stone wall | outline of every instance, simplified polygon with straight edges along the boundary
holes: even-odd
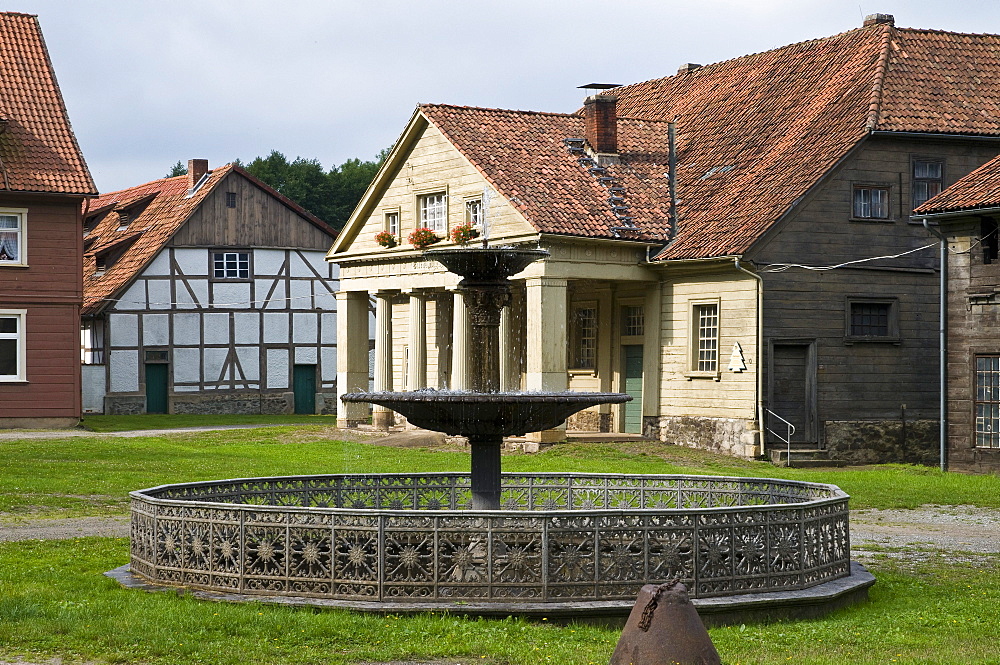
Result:
[[[110,415],[135,415],[144,414],[146,411],[144,396],[137,396],[109,395],[105,397],[105,406],[104,413]]]
[[[611,432],[611,414],[607,413],[603,414],[593,410],[588,409],[574,414],[567,419],[567,429],[571,431],[606,432]]]
[[[646,419],[645,436],[673,444],[704,449],[744,458],[757,455],[758,434],[754,421],[739,419],[684,416],[673,417],[661,416]]]
[[[196,393],[174,394],[169,397],[169,413],[202,415],[221,414],[268,414],[273,415],[294,413],[294,392],[279,392],[263,393],[255,392],[233,393]],[[105,401],[105,413],[112,415],[136,415],[146,413],[145,397],[139,396],[108,395]]]
[[[824,423],[825,446],[831,458],[858,464],[893,463],[906,463],[935,466],[939,463],[939,426],[937,420],[916,420],[912,421],[889,420],[885,421],[828,421]]]

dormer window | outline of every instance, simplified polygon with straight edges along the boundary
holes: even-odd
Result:
[[[129,226],[132,220],[131,214],[127,211],[119,211],[118,214],[119,220],[119,224],[116,230],[121,231],[126,230]]]

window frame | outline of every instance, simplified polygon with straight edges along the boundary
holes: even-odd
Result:
[[[449,229],[449,208],[448,203],[449,197],[447,189],[442,189],[439,188],[422,192],[416,194],[416,224],[415,228],[429,228],[436,234],[443,238],[447,236]],[[440,217],[441,227],[437,228],[428,224],[427,221],[428,202],[437,197],[441,197],[440,208]]]
[[[851,204],[851,215],[850,219],[853,221],[876,222],[892,222],[892,188],[890,184],[883,183],[856,182],[852,184],[850,206]],[[864,215],[859,213],[857,198],[858,193],[862,191],[874,191],[876,190],[885,192],[885,216]],[[870,210],[872,205],[870,195],[868,205]]]
[[[225,191],[225,207],[228,209],[233,209],[237,208],[238,200],[238,193],[231,191]]]
[[[861,342],[900,344],[901,340],[899,326],[899,298],[890,296],[848,296],[845,300],[845,322],[844,335],[845,343],[850,344]],[[887,335],[858,335],[853,333],[853,310],[855,305],[887,305],[889,309],[887,313]]]
[[[485,211],[483,203],[483,199],[480,195],[466,199],[464,203],[464,223],[469,225],[478,231],[482,232],[484,225],[484,215]],[[478,207],[478,211],[474,212],[474,207]]]
[[[996,422],[1000,416],[1000,388],[995,388],[995,400],[980,399],[980,371],[989,371],[1000,381],[1000,353],[973,351],[971,361],[971,412],[972,424],[971,431],[972,445],[974,449],[993,450],[1000,449],[1000,423],[991,432],[982,427],[979,405],[992,405],[993,409],[990,420]],[[979,363],[980,359],[996,359],[995,367],[987,368],[980,370]],[[992,442],[987,445],[981,445],[981,435],[988,436]]]
[[[90,319],[86,319],[81,322],[81,364],[86,365],[104,365],[106,356],[104,318],[99,317]]]
[[[689,366],[686,375],[689,379],[698,378],[711,378],[719,381],[721,375],[721,351],[722,345],[721,316],[721,298],[708,298],[688,301],[689,330],[688,341]],[[701,369],[701,361],[702,341],[707,338],[702,338],[701,312],[704,307],[715,307],[715,350],[714,369]]]
[[[15,354],[15,374],[0,374],[0,383],[27,383],[26,372],[26,329],[27,309],[0,309],[0,318],[14,318],[17,322],[16,332],[12,333],[0,332],[0,340],[15,340],[16,347]]]
[[[910,176],[910,193],[911,211],[937,194],[944,190],[945,164],[945,159],[938,157],[915,157],[911,157]],[[938,178],[918,178],[916,172],[918,164],[937,164],[940,170]],[[924,184],[937,183],[937,191],[918,203],[916,199],[917,183]]]
[[[0,215],[5,215],[19,218],[16,233],[16,238],[18,257],[16,260],[0,260],[0,267],[16,267],[23,268],[28,267],[27,258],[27,217],[28,209],[24,208],[0,208]]]
[[[253,251],[249,249],[221,248],[209,250],[209,277],[212,282],[250,282],[253,278],[254,274],[253,269]],[[217,276],[216,255],[224,255],[229,254],[233,254],[237,255],[237,271],[240,270],[238,257],[245,254],[247,257],[247,277],[237,276],[235,277]]]
[[[598,301],[593,300],[576,301],[571,304],[569,325],[570,337],[568,369],[575,373],[588,374],[596,374],[598,367],[599,339],[600,329],[600,310]],[[582,335],[582,329],[579,324],[581,311],[593,310],[593,334],[586,336]],[[590,341],[590,365],[582,361],[584,354],[584,343]]]
[[[402,230],[401,223],[401,218],[400,209],[398,208],[387,209],[383,210],[383,231],[387,232],[400,239]],[[395,217],[395,230],[393,230],[391,218]]]

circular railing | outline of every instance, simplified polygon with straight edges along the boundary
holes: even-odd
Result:
[[[836,486],[774,479],[696,476],[596,474],[503,474],[502,511],[472,511],[468,476],[455,473],[432,474],[327,475],[241,479],[166,485],[131,493],[132,572],[153,583],[234,593],[316,597],[344,601],[377,601],[389,603],[474,601],[478,603],[632,601],[642,585],[681,577],[696,598],[808,588],[850,574],[848,496]]]

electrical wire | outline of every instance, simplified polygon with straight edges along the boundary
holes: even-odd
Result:
[[[295,296],[276,298],[268,298],[260,300],[245,301],[229,303],[220,303],[216,302],[201,304],[192,301],[178,302],[162,302],[148,303],[144,301],[127,301],[122,299],[104,298],[102,302],[116,303],[120,303],[145,306],[146,308],[157,307],[175,307],[179,306],[187,308],[192,306],[205,308],[244,307],[251,305],[263,303],[281,302],[306,299],[308,298],[335,297],[335,293],[319,293],[314,295]]]

